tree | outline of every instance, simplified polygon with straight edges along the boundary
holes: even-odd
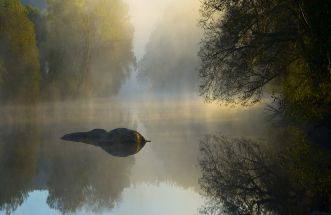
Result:
[[[45,89],[45,85],[46,83],[45,79],[47,75],[47,51],[46,47],[47,35],[47,21],[46,17],[45,12],[41,11],[38,7],[34,7],[28,4],[29,5],[25,6],[27,13],[28,18],[29,18],[34,25],[36,37],[36,41],[39,52],[40,71],[41,75],[40,87],[41,89]]]
[[[0,61],[0,95],[3,102],[35,102],[39,95],[39,83],[40,79],[39,62],[39,55],[36,43],[34,27],[32,22],[28,18],[26,9],[22,6],[18,0],[0,0]]]
[[[86,0],[62,1],[48,0],[48,37],[47,41],[48,51],[48,60],[49,70],[45,79],[49,86],[49,91],[59,95],[60,98],[70,97],[79,95],[84,96],[102,96],[115,94],[119,89],[121,84],[125,79],[128,73],[130,65],[134,64],[135,60],[133,55],[132,48],[133,30],[128,18],[128,10],[125,4],[119,0],[104,0],[90,1]]]
[[[201,8],[202,19],[201,24],[205,30],[205,34],[199,54],[202,61],[200,75],[202,80],[201,93],[210,101],[216,100],[231,103],[252,104],[260,100],[265,86],[277,78],[286,78],[292,72],[293,66],[302,65],[300,69],[304,69],[307,76],[312,83],[311,90],[322,96],[318,102],[325,106],[329,105],[331,93],[327,93],[330,88],[330,65],[331,41],[329,36],[331,32],[329,11],[331,6],[329,1],[322,0],[313,3],[305,0],[293,0],[289,1],[281,0],[266,1],[262,0],[245,0],[241,1],[223,0],[203,0]],[[303,84],[300,77],[296,83],[286,81],[294,89]],[[312,99],[307,99],[300,104],[305,103],[313,104]],[[292,100],[285,98],[284,100],[288,105]],[[283,87],[278,84],[280,93]],[[299,91],[295,90],[294,94]]]

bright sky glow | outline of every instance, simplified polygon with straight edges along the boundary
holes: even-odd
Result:
[[[134,42],[134,51],[137,58],[140,59],[143,55],[145,51],[145,46],[149,39],[150,34],[154,29],[157,24],[160,20],[162,18],[165,7],[169,4],[171,0],[123,0],[128,4],[129,8],[130,17],[135,29]]]

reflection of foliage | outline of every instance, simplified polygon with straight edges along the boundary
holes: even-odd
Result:
[[[72,212],[82,208],[96,211],[113,207],[120,199],[123,189],[130,185],[129,173],[134,162],[134,157],[129,157],[124,159],[114,158],[99,148],[81,143],[62,142],[59,138],[69,129],[75,129],[79,127],[84,130],[92,126],[89,121],[89,116],[95,119],[101,127],[106,127],[110,122],[120,126],[128,126],[134,128],[135,124],[123,109],[123,107],[112,104],[110,109],[118,114],[111,115],[111,119],[106,120],[107,111],[100,115],[100,106],[93,108],[88,108],[84,105],[75,103],[67,106],[62,104],[61,108],[65,107],[65,112],[60,111],[52,106],[38,109],[20,108],[9,108],[1,112],[0,147],[0,211],[5,210],[9,213],[13,211],[23,203],[28,197],[30,191],[43,189],[48,190],[49,194],[47,201],[50,207],[63,212]],[[77,111],[77,106],[82,108]]]
[[[36,132],[35,128],[28,125],[22,125],[6,128],[2,128],[0,136],[0,189],[0,208],[7,211],[9,213],[15,210],[27,197],[28,193],[31,189],[32,182],[36,174],[38,146],[38,141],[36,137]]]
[[[289,139],[280,146],[285,149],[282,155],[284,160],[287,164],[289,175],[292,179],[292,183],[304,187],[305,191],[304,195],[309,199],[310,208],[318,210],[331,212],[331,153],[329,148],[325,148],[310,142],[303,132],[295,128],[290,128],[286,135]]]
[[[83,208],[96,211],[111,208],[120,200],[121,194],[124,188],[130,186],[130,180],[129,176],[131,168],[134,162],[134,157],[118,158],[111,156],[100,148],[82,143],[68,142],[58,139],[69,130],[76,130],[87,131],[94,127],[95,123],[104,128],[112,124],[125,127],[136,127],[131,117],[125,111],[122,106],[113,104],[107,107],[117,114],[108,115],[109,112],[104,110],[104,103],[97,105],[93,104],[92,108],[85,108],[88,106],[81,103],[74,102],[73,104],[65,106],[66,112],[61,112],[54,111],[54,116],[47,111],[51,118],[56,119],[61,116],[60,123],[56,129],[58,134],[51,129],[45,129],[43,143],[40,158],[40,170],[44,176],[43,185],[49,192],[47,202],[50,207],[65,213],[74,212]],[[89,122],[90,117],[94,119]]]
[[[201,187],[209,201],[206,207],[201,210],[202,214],[220,214],[224,210],[231,214],[263,214],[267,213],[284,214],[307,214],[312,209],[330,211],[330,193],[331,189],[330,184],[330,154],[322,150],[310,147],[301,136],[293,135],[293,139],[286,143],[287,147],[281,146],[282,150],[271,149],[264,146],[245,139],[230,139],[218,136],[208,136],[202,143],[201,150],[202,156],[200,161],[200,165],[202,170],[202,177],[200,180]]]
[[[263,91],[272,88],[274,101],[277,105],[269,108],[277,113],[283,113],[287,119],[291,118],[298,128],[304,127],[295,123],[304,119],[307,123],[302,132],[292,128],[286,132],[284,143],[273,143],[267,148],[244,139],[231,139],[216,137],[208,137],[202,147],[203,156],[201,164],[204,174],[201,183],[207,194],[211,196],[211,209],[219,210],[221,206],[216,203],[222,203],[224,208],[235,214],[257,214],[269,212],[280,214],[306,214],[311,210],[331,211],[330,151],[319,148],[324,144],[325,132],[330,128],[331,106],[331,78],[330,74],[331,62],[331,32],[330,17],[331,1],[322,0],[313,2],[306,0],[290,1],[274,0],[270,1],[254,0],[233,1],[229,0],[203,0],[201,8],[202,17],[201,22],[205,30],[205,34],[200,51],[202,62],[200,73],[202,80],[201,91],[207,99],[229,103],[250,104],[260,101]],[[211,211],[206,207],[206,213]],[[308,139],[306,133],[311,135]]]
[[[53,153],[47,155],[47,165],[49,178],[47,184],[49,195],[47,202],[50,206],[63,212],[73,212],[85,205],[87,205],[89,209],[96,210],[104,208],[112,208],[116,202],[120,197],[122,190],[129,185],[129,181],[128,176],[130,168],[133,163],[133,158],[119,159],[112,157],[98,148],[81,145],[66,143],[60,150],[55,148],[46,150]]]
[[[0,73],[0,96],[3,101],[7,101],[9,100],[18,102],[19,101],[29,102],[33,101],[38,97],[40,76],[39,65],[39,54],[37,48],[33,23],[28,19],[26,9],[22,6],[18,0],[0,0],[0,60],[1,64]]]

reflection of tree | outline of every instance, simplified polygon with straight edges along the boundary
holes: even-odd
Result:
[[[73,212],[86,204],[93,209],[107,208],[112,207],[119,198],[124,187],[129,186],[129,172],[134,160],[130,157],[126,159],[118,159],[110,156],[98,148],[81,144],[69,143],[63,143],[60,148],[52,147],[46,151],[46,156],[48,160],[47,169],[49,168],[47,185],[49,192],[49,196],[47,201],[50,206],[63,212]]]
[[[37,137],[37,131],[35,127],[27,124],[22,125],[8,126],[9,125],[1,126],[0,139],[0,209],[9,212],[13,211],[20,205],[21,205],[26,198],[28,193],[31,189],[32,182],[36,174],[36,170],[38,154],[38,149],[39,143]]]
[[[157,164],[149,163],[144,167],[145,169],[144,174],[138,173],[144,182],[153,180],[157,182],[164,181],[168,181],[170,182],[186,188],[198,188],[197,179],[200,173],[197,165],[196,158],[199,154],[198,139],[205,131],[204,123],[200,122],[195,124],[191,118],[196,112],[191,106],[187,107],[188,106],[170,104],[165,102],[160,104],[153,104],[147,103],[145,109],[150,113],[147,118],[147,112],[144,111],[140,113],[139,118],[146,129],[146,134],[148,134],[148,138],[152,140],[150,146],[158,162]]]
[[[109,107],[112,111],[116,111],[117,115],[109,115],[108,111],[103,110],[103,105],[97,105],[90,108],[83,107],[79,108],[80,104],[75,103],[66,107],[66,112],[64,113],[54,111],[54,118],[62,117],[55,130],[47,129],[43,132],[44,139],[40,162],[41,170],[45,176],[44,183],[49,192],[47,202],[49,206],[62,212],[73,212],[85,206],[89,209],[94,210],[105,208],[111,208],[119,199],[124,188],[130,185],[129,175],[131,168],[134,163],[134,157],[122,158],[113,157],[98,147],[87,145],[83,143],[66,142],[59,139],[70,130],[76,130],[87,131],[97,127],[93,124],[96,123],[102,128],[108,129],[109,124],[126,127],[134,128],[134,124],[128,114],[123,111],[123,108],[113,104]],[[69,117],[71,121],[66,121]]]
[[[254,109],[252,108],[248,111],[233,111],[225,108],[220,111],[217,109],[209,109],[206,105],[193,102],[181,103],[173,102],[159,102],[157,103],[147,103],[141,109],[149,112],[143,111],[138,115],[139,119],[145,128],[148,138],[152,140],[150,147],[157,159],[157,164],[148,164],[144,166],[144,180],[149,181],[153,179],[162,181],[167,180],[180,186],[187,188],[199,189],[199,185],[196,179],[201,175],[198,165],[197,158],[199,155],[199,139],[205,134],[212,131],[217,127],[227,135],[236,136],[248,136],[253,138],[260,137],[267,134],[268,126],[263,127],[259,126],[264,120],[259,112],[260,108]],[[154,168],[149,171],[148,168]]]
[[[267,213],[278,214],[307,214],[312,209],[330,211],[330,187],[329,183],[330,171],[328,155],[321,152],[317,153],[306,144],[294,144],[272,153],[267,148],[245,139],[230,139],[219,136],[208,136],[202,143],[200,164],[202,171],[202,176],[200,180],[200,184],[204,192],[209,200],[206,207],[202,209],[202,214],[219,214],[224,210],[231,214],[263,214]]]
[[[65,114],[54,107],[39,107],[38,116],[34,110],[27,115],[24,108],[14,108],[7,112],[3,111],[0,120],[0,210],[13,211],[23,203],[28,196],[28,193],[36,189],[46,189],[50,192],[47,201],[49,206],[62,212],[73,212],[83,207],[93,210],[97,210],[105,208],[111,208],[120,199],[123,189],[129,185],[130,181],[129,176],[131,168],[134,162],[134,157],[122,158],[113,157],[99,148],[81,143],[70,143],[62,141],[59,138],[69,130],[89,130],[97,124],[101,127],[106,128],[111,124],[125,127],[136,128],[130,117],[122,108],[114,104],[107,106],[107,111],[102,110],[105,106],[101,105],[94,108],[88,108],[80,104],[75,103],[71,105],[60,105],[66,109]],[[109,115],[108,108],[118,113]],[[41,118],[38,121],[36,115]]]

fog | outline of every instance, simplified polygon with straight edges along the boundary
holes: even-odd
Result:
[[[15,67],[1,62],[8,57],[4,52],[0,52],[0,79],[3,95],[0,122],[0,188],[7,191],[0,193],[0,209],[7,212],[12,212],[22,205],[28,197],[30,192],[37,190],[47,190],[47,206],[63,213],[74,213],[85,208],[96,213],[103,209],[111,210],[122,201],[123,194],[126,190],[135,186],[161,185],[170,184],[178,190],[183,189],[199,194],[198,179],[201,173],[198,167],[199,143],[209,133],[220,133],[231,136],[243,136],[256,139],[265,138],[269,130],[264,123],[263,106],[259,104],[249,109],[236,107],[221,107],[217,104],[207,104],[199,96],[199,79],[198,70],[200,63],[198,52],[202,31],[198,25],[199,15],[199,1],[191,0],[175,1],[171,0],[149,1],[139,1],[127,0],[128,6],[119,0],[98,0],[46,1],[26,1],[21,2],[41,8],[41,10],[30,8],[29,16],[20,13],[23,20],[17,20],[16,24],[24,21],[31,31],[29,38],[33,38],[23,51],[24,57],[31,48],[38,51],[33,60],[35,64],[34,78],[26,82],[34,87],[35,91],[27,96],[26,92],[30,85],[21,86],[20,81],[6,79],[7,72]],[[95,146],[74,142],[66,142],[60,139],[64,134],[101,128],[108,131],[120,127],[138,130],[147,140],[152,140],[138,154],[125,158],[113,157]],[[32,71],[31,67],[22,60],[23,70]],[[0,43],[6,44],[15,41],[8,37]],[[11,95],[12,86],[18,86],[17,94]],[[184,200],[180,200],[183,207],[187,207]],[[14,27],[15,33],[20,33],[20,29]],[[140,202],[139,195],[135,201]],[[34,102],[27,102],[34,98]]]
[[[78,99],[109,98],[117,95],[121,98],[125,97],[184,98],[196,98],[199,90],[199,84],[198,69],[200,65],[200,61],[197,55],[202,32],[198,25],[199,15],[199,2],[190,0],[177,2],[170,0],[152,2],[120,1],[122,0],[94,1],[87,0],[61,1],[21,0],[23,4],[27,6],[27,13],[23,14],[19,11],[15,11],[21,19],[16,19],[4,27],[4,33],[8,27],[21,36],[3,38],[1,47],[5,47],[0,57],[0,75],[3,80],[0,84],[1,90],[1,95],[0,99],[3,104],[32,103]],[[28,36],[31,38],[20,52],[12,52],[14,46],[23,38]],[[29,78],[20,76],[16,70],[18,65],[29,73]],[[23,32],[17,26],[24,22],[30,30]],[[15,56],[16,62],[6,63],[9,56]],[[27,85],[32,90],[28,93],[22,88]],[[7,71],[16,75],[9,78]]]
[[[87,107],[77,108],[77,103],[63,103],[59,106],[49,105],[40,106],[36,109],[24,108],[9,108],[2,110],[0,140],[0,173],[1,177],[0,186],[2,191],[0,195],[0,207],[10,212],[14,210],[25,201],[30,191],[44,189],[48,190],[49,194],[47,200],[49,207],[59,210],[63,213],[75,211],[85,205],[89,205],[89,210],[98,210],[102,208],[111,208],[118,201],[124,188],[130,185],[129,173],[134,161],[134,156],[124,160],[118,159],[109,155],[96,147],[90,147],[85,145],[65,142],[59,138],[69,131],[88,130],[98,127],[111,129],[119,126],[135,128],[135,124],[127,111],[120,106],[110,104],[96,108]],[[110,113],[108,109],[117,113]],[[67,111],[62,111],[64,107]]]
[[[197,178],[201,175],[196,162],[199,155],[199,142],[207,134],[220,132],[225,135],[234,136],[243,136],[257,139],[265,138],[268,131],[268,126],[261,126],[265,121],[264,116],[260,114],[261,106],[249,111],[239,108],[232,109],[212,104],[204,104],[198,101],[188,101],[180,103],[168,101],[160,102],[132,102],[97,100],[92,103],[72,102],[39,105],[38,107],[28,108],[9,107],[1,110],[0,154],[1,174],[0,187],[8,192],[0,192],[0,205],[3,210],[13,211],[24,202],[29,192],[36,190],[48,190],[47,205],[62,212],[75,212],[83,207],[93,211],[113,208],[119,202],[125,189],[135,185],[168,183],[183,188],[199,192],[199,188]],[[118,127],[124,127],[137,130],[145,137],[152,140],[137,155],[124,158],[113,157],[99,148],[81,143],[63,141],[59,138],[69,132],[86,131],[96,128],[111,130]]]
[[[198,71],[200,61],[197,55],[202,32],[198,25],[199,10],[199,1],[187,1],[173,2],[166,6],[161,19],[151,34],[148,42],[146,45],[146,52],[142,59],[138,62],[138,78],[141,82],[139,83],[146,85],[157,97],[168,96],[184,97],[189,98],[198,95],[199,84],[198,75]]]
[[[269,204],[269,200],[278,204],[288,200],[312,207],[304,214],[330,205],[330,156],[328,152],[330,113],[329,85],[327,74],[329,50],[319,43],[328,34],[315,30],[326,23],[318,24],[328,13],[317,13],[325,8],[317,4],[312,8],[305,0],[298,5],[294,2],[276,1],[271,4],[249,4],[250,9],[240,1],[217,8],[220,1],[176,0],[0,0],[0,215],[15,213],[32,214],[31,200],[38,211],[49,210],[61,214],[148,214],[144,209],[153,208],[153,214],[174,212],[174,214],[191,214],[199,208],[204,197],[215,192],[227,197],[240,198],[244,201],[238,208],[245,208],[247,199],[255,201],[255,196],[263,198],[248,207],[261,212],[259,202]],[[203,155],[203,142],[209,143],[208,137],[219,137],[254,145],[269,163],[259,158],[260,165],[273,175],[270,179],[244,165],[247,159],[240,156],[254,155],[254,151],[224,150],[226,157],[214,150],[222,165],[215,165],[216,175],[208,167],[204,173],[202,158],[214,158],[213,153]],[[224,190],[213,188],[203,194],[205,186],[201,183],[204,175],[211,176],[212,185],[223,179],[227,183]],[[261,176],[277,197],[275,201],[257,180]],[[211,196],[220,210],[226,206],[218,196]],[[202,16],[214,12],[212,19],[203,25]],[[269,71],[275,59],[277,73],[269,77]],[[75,138],[62,140],[64,134],[79,133]],[[253,189],[246,180],[236,180],[251,175]],[[218,167],[226,168],[225,174],[218,178]],[[288,8],[301,13],[298,17],[287,12]],[[112,155],[112,151],[130,151],[126,153]],[[256,101],[250,95],[261,93]],[[245,103],[245,98],[252,99],[252,103]],[[243,197],[236,184],[243,188]],[[247,31],[242,32],[242,26],[247,26]],[[297,46],[301,40],[305,46]],[[282,181],[273,171],[278,172]]]

